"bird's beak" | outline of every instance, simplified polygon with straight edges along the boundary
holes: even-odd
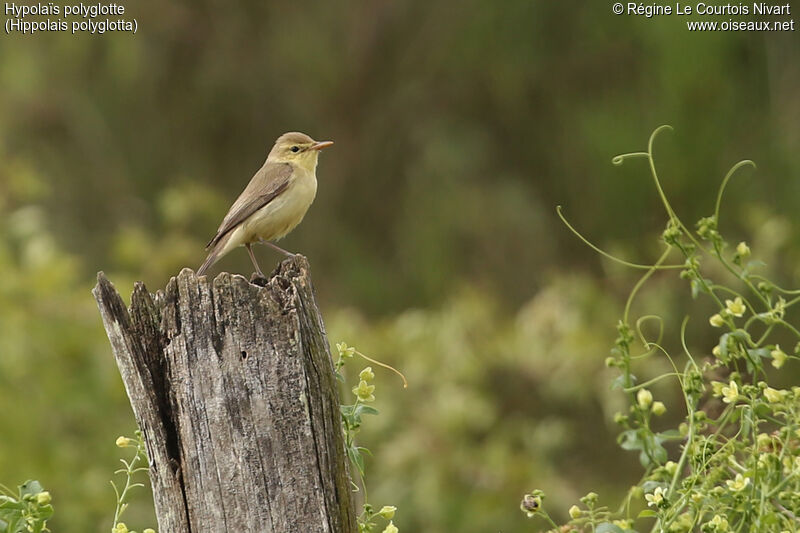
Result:
[[[334,142],[332,141],[318,141],[313,144],[310,148],[313,150],[321,150],[334,144]]]

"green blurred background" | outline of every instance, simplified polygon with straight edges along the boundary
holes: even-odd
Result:
[[[800,40],[797,33],[689,33],[682,18],[614,16],[610,3],[536,0],[285,3],[139,0],[127,4],[127,14],[138,19],[138,34],[6,36],[0,42],[0,482],[11,485],[36,477],[52,492],[56,513],[50,528],[58,532],[109,531],[115,498],[108,482],[120,456],[113,440],[136,427],[91,295],[96,272],[103,269],[125,296],[139,279],[154,291],[185,266],[198,267],[207,241],[278,135],[292,129],[337,143],[320,157],[318,197],[304,222],[281,245],[307,255],[332,342],[344,341],[405,371],[411,386],[403,391],[396,376],[378,371],[377,418],[367,421],[361,441],[375,453],[368,465],[372,504],[397,504],[400,531],[485,533],[531,530],[532,525],[517,508],[521,494],[543,488],[555,517],[591,489],[609,506],[641,474],[635,456],[618,450],[612,417],[623,401],[608,385],[614,374],[603,367],[633,275],[601,258],[567,231],[554,212],[556,204],[595,243],[635,262],[654,260],[665,218],[643,161],[609,164],[617,153],[644,150],[651,130],[665,122],[676,128],[658,139],[656,150],[664,187],[686,222],[711,214],[717,186],[730,165],[743,158],[755,159],[760,168],[743,171],[727,190],[721,229],[730,241],[746,240],[781,283],[800,285],[800,98]],[[690,307],[689,291],[674,273],[657,276],[643,294],[640,309],[665,315],[670,335],[687,309],[708,317],[709,306]],[[138,529],[156,524],[144,494],[125,518]],[[233,252],[214,269],[250,274],[247,254]],[[701,353],[712,346],[711,334],[698,326],[691,341]],[[660,393],[675,421],[681,411],[673,390]],[[265,270],[282,259],[267,248],[256,251]]]

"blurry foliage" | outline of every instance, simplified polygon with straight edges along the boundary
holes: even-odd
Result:
[[[606,258],[643,273],[632,288],[617,328],[619,333],[605,365],[620,370],[611,387],[627,395],[629,407],[614,414],[614,420],[623,430],[616,438],[623,449],[636,452],[644,472],[617,510],[599,504],[599,495],[592,491],[569,508],[569,522],[559,527],[544,508],[545,492],[539,488],[524,496],[519,508],[530,518],[539,517],[556,531],[633,533],[645,530],[666,532],[793,531],[798,523],[800,478],[800,387],[796,386],[797,369],[783,368],[787,361],[800,359],[800,332],[796,326],[800,289],[783,289],[764,275],[766,265],[743,240],[734,247],[724,239],[720,220],[729,220],[728,209],[721,209],[724,192],[731,178],[755,163],[746,159],[732,166],[721,182],[713,212],[689,228],[675,212],[659,180],[653,148],[657,135],[672,128],[662,125],[652,133],[646,150],[618,155],[612,159],[615,166],[632,159],[645,159],[668,221],[660,239],[662,253],[653,264],[635,264],[608,254],[587,241],[557,210],[565,223],[577,237]],[[664,318],[645,308],[642,314],[630,313],[640,291],[655,273],[680,271],[679,277],[687,282],[693,299],[707,299],[715,314],[697,317],[695,301],[683,311],[678,346],[664,340]],[[710,326],[721,332],[710,350],[687,338],[687,332],[705,329],[707,336]],[[656,400],[651,388],[680,388],[684,400],[675,405]],[[669,361],[671,369],[659,376],[641,378],[640,371],[654,369],[653,360]],[[677,424],[665,425],[660,419],[668,410],[676,408],[686,415]],[[787,354],[775,340],[794,345]]]
[[[286,240],[286,248],[305,252],[330,281],[319,288],[325,298],[371,311],[398,311],[408,306],[433,305],[467,278],[519,305],[539,283],[540,275],[525,276],[530,291],[519,291],[520,272],[539,273],[557,264],[597,263],[590,253],[568,239],[557,239],[562,229],[551,211],[554,204],[581,206],[571,217],[575,224],[630,244],[643,228],[628,223],[635,219],[654,232],[659,224],[647,183],[627,168],[615,185],[599,172],[610,154],[632,145],[656,124],[669,121],[682,135],[664,142],[664,150],[680,151],[667,168],[671,197],[695,219],[714,186],[711,178],[737,156],[760,161],[769,185],[730,190],[737,197],[758,196],[800,222],[794,206],[800,190],[798,159],[800,108],[795,89],[800,83],[799,34],[687,33],[679,16],[644,19],[612,16],[608,4],[514,0],[497,4],[478,1],[350,2],[320,5],[250,2],[229,9],[208,1],[170,3],[143,0],[128,8],[142,28],[135,37],[74,38],[56,35],[6,39],[0,67],[0,152],[46,175],[40,202],[48,209],[57,239],[85,259],[80,273],[87,276],[110,265],[119,231],[137,231],[144,242],[174,230],[172,217],[159,216],[165,208],[183,221],[181,232],[192,239],[179,264],[196,267],[225,210],[259,166],[276,136],[294,128],[337,143],[321,158],[319,195],[305,222]],[[162,285],[173,271],[153,252],[145,266],[134,260],[115,264],[152,285]],[[236,253],[219,265],[223,270],[247,270],[247,254]],[[266,249],[258,251],[275,262],[279,258]]]
[[[578,496],[587,479],[613,492],[619,489],[600,469],[588,468],[602,455],[607,469],[624,456],[611,438],[599,439],[610,431],[610,416],[619,407],[597,374],[608,375],[600,355],[607,352],[608,325],[605,319],[618,311],[617,305],[601,295],[590,280],[578,276],[559,279],[511,316],[486,295],[468,287],[458,291],[440,310],[409,310],[396,317],[373,322],[354,309],[326,313],[330,338],[358,338],[361,349],[403,369],[410,387],[403,390],[401,380],[382,368],[374,406],[382,413],[363,427],[359,441],[370,448],[375,459],[367,458],[371,500],[392,502],[401,511],[396,522],[402,531],[514,531],[524,527],[524,518],[516,515],[517,497],[535,480],[558,487],[551,498],[565,504]],[[626,473],[615,467],[616,479],[623,480]],[[636,470],[626,472],[633,479]]]
[[[89,292],[96,270],[105,269],[123,293],[139,278],[155,291],[183,266],[196,267],[225,210],[256,170],[277,134],[296,129],[337,143],[320,161],[318,198],[302,225],[283,244],[309,256],[331,338],[346,340],[408,373],[410,389],[386,387],[375,402],[383,414],[360,435],[376,455],[369,467],[374,500],[397,503],[400,531],[515,531],[526,522],[516,509],[519,496],[531,486],[546,486],[554,516],[591,486],[613,499],[637,474],[619,469],[610,416],[619,408],[601,367],[630,275],[586,249],[565,231],[552,210],[556,203],[568,206],[570,219],[602,247],[624,257],[652,258],[654,251],[638,244],[663,230],[649,186],[636,170],[606,171],[609,155],[632,145],[656,124],[669,120],[682,135],[663,140],[666,156],[662,179],[675,206],[688,221],[700,218],[720,176],[734,158],[759,160],[758,178],[741,179],[725,193],[738,212],[727,222],[732,241],[747,227],[755,233],[745,236],[787,286],[800,283],[798,145],[800,62],[799,34],[687,34],[679,20],[612,17],[607,4],[518,0],[500,3],[448,0],[322,4],[175,2],[140,1],[127,7],[140,21],[138,35],[5,37],[0,66],[0,481],[11,486],[35,476],[59,499],[53,531],[107,531],[114,502],[107,475],[117,462],[108,439],[133,430],[133,418]],[[640,295],[642,305],[668,318],[689,295],[663,275]],[[222,261],[218,269],[250,273],[246,253],[237,251]],[[152,514],[131,507],[131,522],[152,523]],[[281,259],[267,249],[257,250],[267,264]]]

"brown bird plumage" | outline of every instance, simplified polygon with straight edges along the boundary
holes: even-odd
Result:
[[[234,248],[242,245],[246,247],[257,273],[263,276],[251,248],[252,243],[263,242],[286,254],[292,255],[270,242],[282,238],[301,222],[316,194],[317,184],[315,172],[320,150],[334,143],[330,141],[317,142],[303,133],[291,132],[283,135],[277,139],[264,164],[256,173],[229,210],[214,236],[207,245],[208,255],[202,266],[198,270],[198,275],[203,275],[209,267]]]

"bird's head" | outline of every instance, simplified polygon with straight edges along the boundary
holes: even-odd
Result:
[[[333,144],[333,141],[316,141],[307,135],[299,132],[290,132],[282,135],[278,138],[268,156],[268,161],[294,164],[311,171],[315,170],[318,159],[319,151]]]

